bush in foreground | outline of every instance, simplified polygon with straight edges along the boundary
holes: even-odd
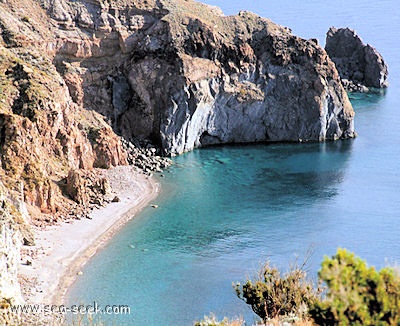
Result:
[[[317,293],[311,282],[307,280],[306,273],[302,268],[295,267],[282,276],[277,268],[267,263],[261,270],[258,279],[253,281],[249,280],[243,285],[239,283],[234,286],[237,296],[251,306],[252,310],[261,318],[264,323],[270,320],[277,320],[282,317],[290,318],[293,320],[301,320],[307,316],[308,307],[315,303],[317,299]]]
[[[374,267],[368,267],[365,261],[357,257],[344,249],[339,249],[336,255],[331,258],[326,257],[322,263],[322,267],[319,273],[319,278],[327,285],[327,290],[325,298],[317,301],[311,306],[310,315],[318,325],[400,325],[400,275],[394,268],[384,268],[377,272]]]
[[[331,258],[325,257],[318,275],[321,283],[326,287],[323,294],[308,280],[302,268],[293,268],[287,273],[282,276],[278,269],[267,264],[262,268],[259,277],[255,280],[248,280],[243,286],[239,283],[234,286],[237,296],[251,306],[252,310],[261,318],[264,324],[274,324],[279,325],[287,321],[292,322],[296,325],[306,325],[312,321],[318,325],[400,325],[400,275],[397,269],[387,267],[378,271],[373,267],[368,267],[365,261],[344,249],[338,249],[337,253]]]

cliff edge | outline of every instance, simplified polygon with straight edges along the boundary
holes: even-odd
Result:
[[[74,1],[58,0],[10,0],[0,2],[0,60],[1,84],[0,105],[0,134],[1,172],[5,185],[17,192],[22,186],[25,200],[35,220],[51,221],[55,214],[62,215],[71,210],[70,205],[64,205],[66,197],[81,205],[83,201],[75,196],[75,174],[93,179],[88,183],[102,184],[81,172],[135,162],[141,155],[132,155],[130,141],[139,144],[149,139],[163,150],[163,154],[179,154],[197,147],[224,143],[292,141],[297,142],[329,140],[354,137],[354,113],[335,66],[325,51],[312,40],[305,40],[293,35],[290,30],[249,12],[227,17],[218,9],[190,0],[161,1],[87,0]],[[125,137],[124,144],[117,135]]]

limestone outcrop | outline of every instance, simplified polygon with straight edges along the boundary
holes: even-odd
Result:
[[[368,44],[364,44],[362,40],[354,30],[347,28],[338,28],[331,27],[327,33],[325,49],[330,57],[335,63],[338,71],[342,79],[343,84],[347,89],[351,91],[368,92],[370,88],[379,89],[388,87],[388,68],[382,56],[375,48]]]

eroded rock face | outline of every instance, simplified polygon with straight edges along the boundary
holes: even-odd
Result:
[[[109,196],[111,193],[111,187],[107,179],[103,177],[100,177],[94,173],[83,170],[71,170],[68,174],[66,181],[66,193],[77,203],[83,205],[87,207],[91,205],[98,205],[103,206],[104,202],[103,201],[104,196]]]
[[[180,153],[194,148],[211,144],[265,141],[316,141],[352,137],[354,132],[353,125],[353,111],[340,83],[336,70],[324,51],[313,42],[304,40],[294,36],[286,29],[249,13],[243,13],[236,17],[225,18],[235,26],[242,25],[241,38],[232,37],[229,41],[229,35],[221,36],[220,32],[203,23],[190,22],[188,29],[197,31],[195,35],[197,49],[190,49],[194,52],[194,58],[185,54],[181,56],[185,80],[180,90],[173,92],[169,111],[160,127],[164,147],[172,152]]]
[[[97,111],[108,117],[114,129],[128,140],[136,138],[150,138],[162,146],[166,154],[180,153],[205,145],[238,142],[277,141],[318,141],[350,137],[354,136],[353,111],[341,84],[335,67],[326,54],[313,40],[305,40],[292,35],[289,30],[251,13],[243,12],[236,16],[226,17],[214,8],[191,1],[160,1],[153,3],[114,1],[107,7],[96,1],[69,2],[58,0],[44,4],[48,12],[63,28],[58,34],[55,44],[56,61],[64,72],[69,90],[77,104]],[[80,17],[86,17],[83,24]]]
[[[121,164],[126,164],[126,153],[119,138],[99,114],[85,110],[71,99],[66,83],[57,71],[50,56],[39,52],[35,45],[39,38],[42,43],[50,42],[46,35],[31,32],[26,34],[30,37],[31,44],[21,45],[13,29],[18,28],[18,24],[22,24],[17,17],[10,16],[6,8],[1,8],[0,15],[2,35],[9,35],[6,39],[0,37],[0,74],[2,89],[0,96],[0,150],[1,156],[0,173],[5,173],[2,179],[10,189],[15,188],[15,183],[23,182],[24,192],[24,199],[33,215],[52,214],[51,219],[69,208],[58,184],[70,169],[81,169],[90,170],[95,167],[107,168]],[[31,6],[36,9],[32,16],[44,10],[35,6],[35,2],[31,2]],[[23,1],[20,5],[24,8],[30,1]],[[29,24],[35,25],[36,21],[32,18]],[[44,19],[40,24],[47,23]],[[10,17],[15,20],[9,22]]]
[[[311,41],[304,40],[292,35],[289,30],[245,11],[235,17],[224,17],[207,14],[207,19],[201,8],[197,8],[196,17],[183,17],[171,7],[165,18],[173,47],[161,38],[153,39],[146,52],[154,53],[151,47],[157,45],[169,49],[168,53],[176,53],[175,58],[148,55],[131,62],[130,83],[151,110],[156,123],[154,133],[159,130],[162,144],[167,153],[181,153],[197,147],[213,144],[265,141],[320,141],[328,139],[346,138],[354,136],[353,111],[340,82],[335,68],[323,49]],[[163,90],[150,95],[147,90]],[[172,64],[172,60],[180,63],[180,67]]]
[[[346,88],[357,91],[368,91],[369,88],[384,88],[388,87],[388,68],[381,54],[373,47],[369,44],[365,45],[361,39],[354,30],[347,28],[338,28],[331,27],[327,34],[325,49],[330,57],[335,62],[336,66]]]

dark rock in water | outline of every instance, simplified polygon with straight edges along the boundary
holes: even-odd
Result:
[[[369,88],[386,88],[388,85],[388,71],[387,66],[379,52],[369,44],[365,45],[362,40],[355,31],[348,28],[338,28],[331,27],[327,34],[325,50],[334,62],[343,82],[344,87],[351,91],[359,91],[364,92],[369,91]]]

